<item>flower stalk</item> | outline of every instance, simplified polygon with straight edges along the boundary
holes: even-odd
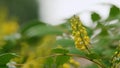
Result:
[[[90,41],[90,39],[87,33],[86,28],[82,25],[81,21],[80,21],[78,16],[74,15],[74,16],[70,18],[70,21],[72,30],[72,34],[74,38],[76,48],[80,49],[81,50],[86,50],[90,53],[89,47]]]

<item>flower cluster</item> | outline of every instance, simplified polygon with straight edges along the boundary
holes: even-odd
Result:
[[[82,25],[81,21],[80,21],[78,16],[74,15],[74,16],[70,18],[70,20],[72,31],[72,35],[73,35],[76,47],[77,48],[82,50],[88,48],[88,46],[90,43],[90,39],[88,35],[87,34],[86,28]]]

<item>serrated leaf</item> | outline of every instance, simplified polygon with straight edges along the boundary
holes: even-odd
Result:
[[[93,22],[99,21],[101,18],[99,14],[95,12],[94,11],[91,15],[91,18]]]
[[[69,51],[65,49],[61,48],[55,48],[57,49],[52,49],[52,53],[56,53],[63,54],[69,53]]]
[[[57,67],[64,64],[65,63],[69,61],[70,57],[71,56],[64,55],[60,55],[56,57],[56,61]]]
[[[0,57],[0,65],[6,65],[6,63],[7,63],[13,58],[18,56],[14,53],[8,53],[6,54],[1,54]]]

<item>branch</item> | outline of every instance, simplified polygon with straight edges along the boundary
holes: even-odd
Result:
[[[98,65],[103,68],[104,68],[106,67],[102,64],[96,61],[83,56],[75,54],[67,54],[68,56],[75,57],[83,58],[88,60]],[[56,55],[52,55],[44,57],[38,57],[41,58],[45,58],[58,56],[62,55],[64,54],[54,54]]]

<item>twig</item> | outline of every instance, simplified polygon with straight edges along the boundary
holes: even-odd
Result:
[[[92,60],[86,57],[80,55],[74,54],[67,54],[68,56],[75,57],[83,58],[95,63],[96,64],[103,68],[105,68],[105,66],[94,60]],[[38,57],[41,58],[45,58],[58,56],[62,55],[64,54],[57,54],[53,55],[44,57]]]
[[[105,68],[105,66],[94,60],[92,60],[86,57],[80,55],[74,54],[67,54],[68,56],[75,57],[83,58],[88,60],[98,65],[103,68]],[[36,58],[38,59],[42,58],[46,58],[58,56],[62,55],[64,54],[54,54],[56,55],[52,55],[43,57]],[[15,64],[15,66],[23,66],[25,64]]]

